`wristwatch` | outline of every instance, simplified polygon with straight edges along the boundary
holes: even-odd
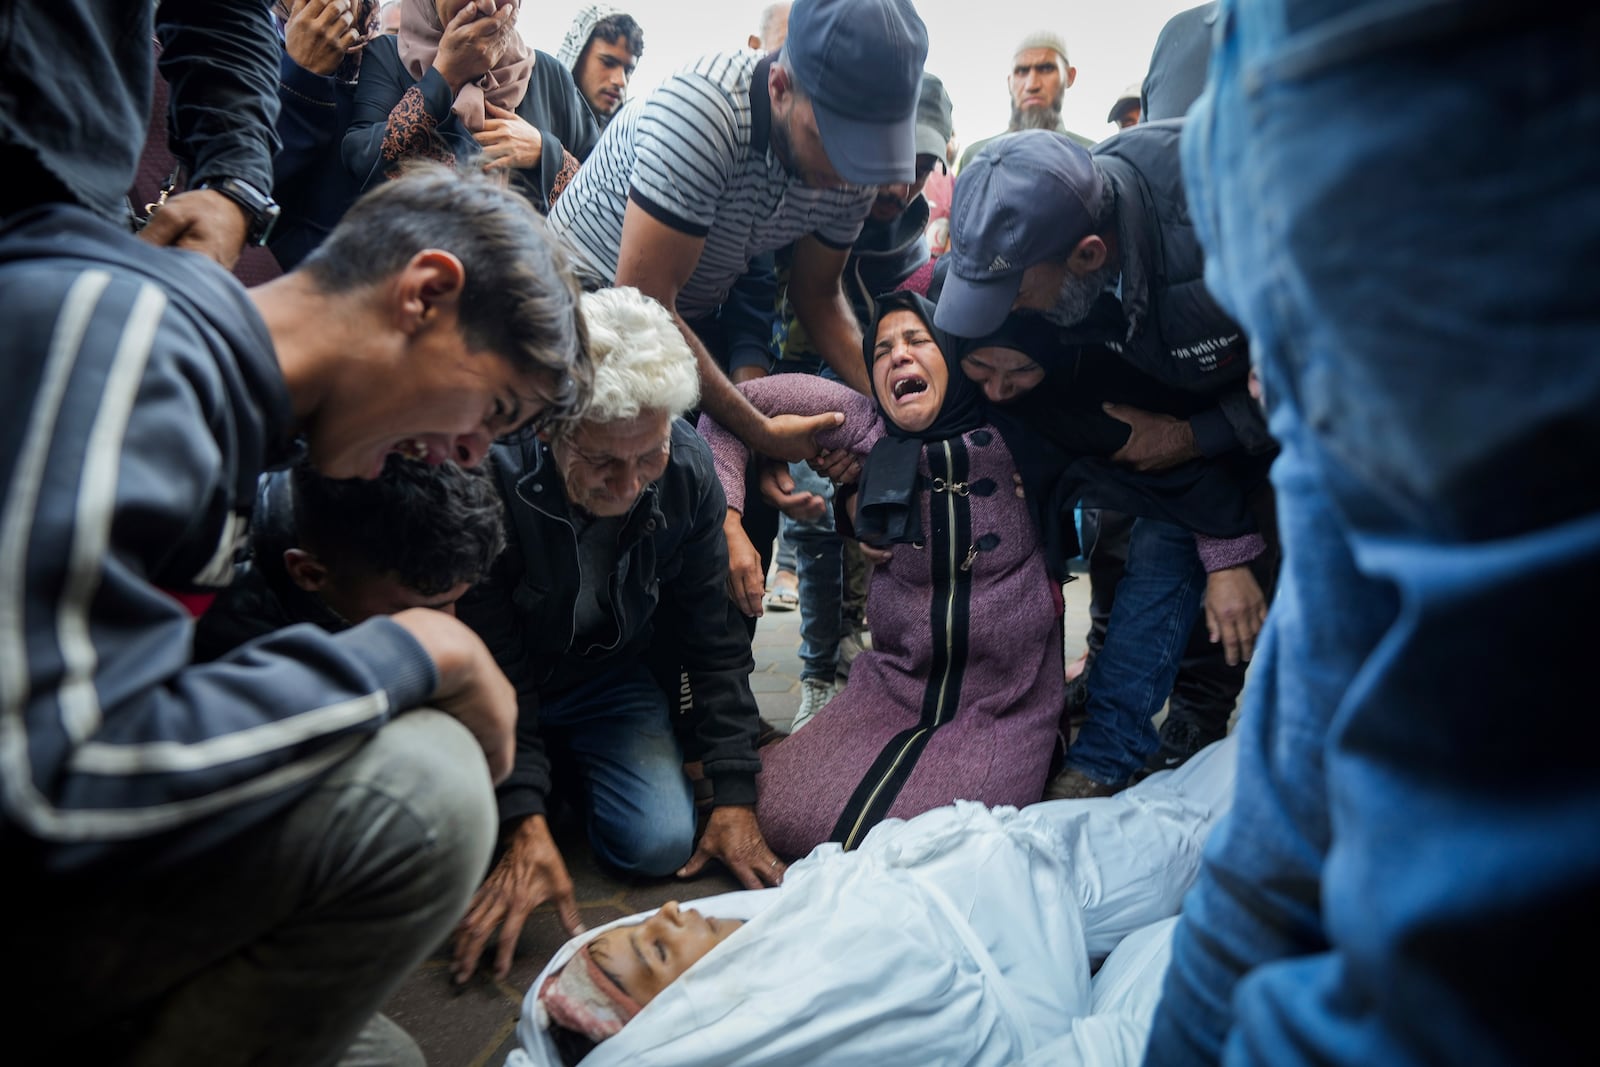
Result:
[[[271,196],[250,183],[236,177],[220,177],[201,182],[196,188],[213,190],[229,198],[241,207],[250,222],[245,243],[258,246],[265,245],[281,212],[281,208]]]

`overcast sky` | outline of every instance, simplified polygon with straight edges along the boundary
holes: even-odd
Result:
[[[1009,118],[1009,100],[1005,84],[1016,42],[1032,28],[1051,28],[1065,39],[1078,78],[1063,102],[1067,128],[1098,140],[1116,129],[1105,120],[1111,105],[1129,84],[1142,80],[1156,35],[1168,17],[1200,0],[917,0],[916,6],[929,31],[930,49],[926,69],[940,76],[952,98],[957,135],[963,145],[1003,130]],[[610,0],[630,13],[644,29],[646,49],[630,91],[646,92],[674,70],[702,54],[743,47],[763,5],[759,0]],[[580,4],[579,0],[523,0],[522,31],[536,47],[554,54]]]

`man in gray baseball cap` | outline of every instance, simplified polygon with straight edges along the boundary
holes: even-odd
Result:
[[[952,203],[950,264],[938,302],[937,325],[958,335],[977,339],[996,329],[1011,310],[1037,311],[1062,328],[1065,344],[1110,344],[1127,360],[1166,384],[1201,393],[1243,381],[1249,367],[1243,331],[1213,300],[1204,285],[1204,261],[1187,208],[1178,159],[1179,120],[1134,126],[1089,151],[1049,131],[1024,131],[997,138],[959,176]]]
[[[849,184],[870,185],[913,181],[916,152],[914,125],[923,65],[928,49],[926,29],[910,0],[812,0],[793,5],[782,60],[810,101],[818,135],[833,169]]]
[[[1249,466],[1273,449],[1261,410],[1247,390],[1248,356],[1243,331],[1218,306],[1204,287],[1204,259],[1188,213],[1177,154],[1181,120],[1134,125],[1088,151],[1052,131],[1023,131],[998,138],[980,151],[957,179],[951,215],[952,247],[937,300],[936,325],[960,336],[980,339],[993,333],[1013,310],[1037,312],[1059,327],[1059,351],[1084,352],[1087,359],[1125,361],[1177,397],[1164,412],[1112,403],[1105,412],[1128,425],[1128,439],[1110,459],[1140,471],[1160,471],[1191,461]],[[1197,616],[1192,591],[1200,569],[1191,538],[1165,522],[1143,516],[1134,521],[1129,559],[1139,556],[1145,575],[1136,600],[1120,587],[1088,687],[1087,719],[1046,796],[1091,796],[1114,792],[1140,771],[1155,735],[1149,720],[1170,690],[1179,660],[1158,654],[1146,621],[1161,617],[1167,633],[1187,632]],[[1234,561],[1206,575],[1205,610],[1227,642],[1227,660],[1249,659],[1264,600],[1259,584],[1246,568]],[[1142,690],[1121,681],[1133,677],[1157,681]]]
[[[1088,150],[1048,131],[1024,131],[994,139],[968,166],[956,184],[951,213],[952,246],[948,276],[938,302],[938,326],[965,337],[982,337],[997,328],[1014,306],[1052,313],[1054,291],[1042,283],[1087,279],[1098,286],[1089,297],[1097,296],[1110,252],[1107,240],[1095,231],[1107,229],[1114,211],[1102,212],[1103,179]],[[1081,315],[1057,324],[1072,325]]]

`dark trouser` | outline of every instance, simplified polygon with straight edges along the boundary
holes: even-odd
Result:
[[[12,890],[15,916],[5,937],[14,983],[4,991],[9,1016],[102,1061],[120,1064],[264,1064],[317,1067],[376,1053],[369,1021],[407,975],[450,935],[488,867],[497,823],[493,793],[481,748],[460,720],[419,708],[398,716],[364,742],[280,815],[161,874],[110,869],[101,878],[41,886],[37,879]],[[368,1040],[345,1056],[359,1032]]]
[[[848,538],[843,542],[844,578],[842,607],[843,633],[864,629],[868,624],[866,617],[866,601],[871,572],[870,565],[861,552],[859,542]]]
[[[1192,627],[1171,693],[1166,722],[1173,727],[1163,727],[1163,739],[1174,733],[1193,735],[1186,747],[1192,751],[1224,736],[1244,684],[1247,663],[1227,664],[1222,645],[1210,641],[1203,611]],[[1125,567],[1133,516],[1124,513],[1100,509],[1085,512],[1091,627],[1086,639],[1091,659],[1103,645],[1106,626],[1114,604],[1116,588]],[[1271,486],[1265,484],[1250,501],[1260,530],[1267,543],[1266,551],[1249,564],[1253,576],[1270,602],[1276,580],[1280,557]]]

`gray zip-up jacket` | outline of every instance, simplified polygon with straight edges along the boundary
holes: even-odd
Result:
[[[244,832],[291,804],[391,716],[424,700],[437,684],[434,664],[413,638],[390,619],[378,619],[334,636],[308,625],[281,630],[210,664],[192,665],[193,616],[177,597],[226,583],[263,466],[288,458],[291,403],[265,326],[237,281],[201,255],[150,247],[77,207],[53,207],[24,214],[0,232],[0,321],[6,324],[8,387],[0,396],[0,841],[9,877],[30,881],[115,868],[119,878],[146,877]]]

